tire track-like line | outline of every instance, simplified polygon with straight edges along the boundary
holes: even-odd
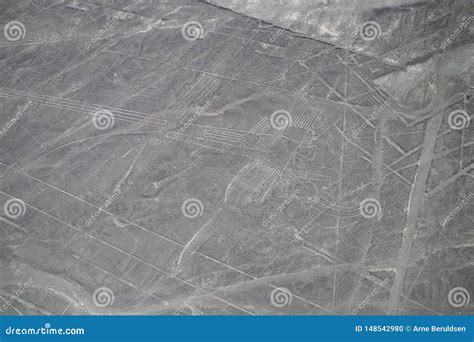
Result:
[[[429,121],[427,126],[418,167],[410,194],[409,199],[405,227],[402,234],[402,242],[399,250],[396,268],[396,273],[393,285],[390,294],[389,305],[389,309],[392,314],[397,314],[399,310],[400,300],[404,292],[406,272],[409,266],[411,252],[416,233],[416,223],[425,198],[426,186],[435,152],[435,146],[439,130],[440,130],[443,117],[442,113],[436,113]]]

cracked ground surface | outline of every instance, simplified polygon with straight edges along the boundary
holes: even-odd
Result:
[[[302,8],[290,1],[284,9],[268,2],[232,1],[84,1],[0,1],[0,19],[4,28],[0,44],[0,314],[155,314],[276,315],[404,314],[425,315],[472,314],[474,289],[474,161],[472,8],[467,1],[377,2],[377,8],[340,8],[337,1]],[[360,29],[368,22],[375,35]]]

